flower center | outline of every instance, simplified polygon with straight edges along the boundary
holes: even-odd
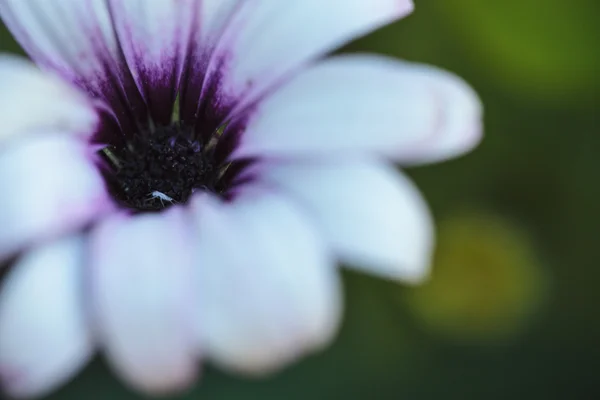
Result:
[[[201,144],[195,137],[193,128],[176,124],[165,127],[159,127],[146,132],[136,134],[121,148],[110,146],[102,150],[102,155],[108,166],[105,176],[114,198],[125,207],[138,211],[159,211],[173,204],[185,203],[194,191],[201,190],[222,193],[218,181],[227,168],[219,168],[214,162],[213,152],[214,146]]]

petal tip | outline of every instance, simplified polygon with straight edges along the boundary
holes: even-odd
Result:
[[[153,396],[170,396],[184,394],[192,388],[197,381],[198,376],[198,372],[196,368],[188,368],[184,370],[178,369],[173,369],[165,370],[163,374],[155,375],[151,378],[147,378],[142,380],[137,377],[132,377],[124,371],[120,373],[125,383],[135,390]]]
[[[428,263],[414,269],[407,273],[402,276],[402,282],[409,285],[414,286],[421,285],[425,283],[430,279],[431,275],[431,263]]]
[[[414,10],[414,4],[413,0],[400,0],[399,3],[399,12],[402,17],[405,17],[411,14]]]

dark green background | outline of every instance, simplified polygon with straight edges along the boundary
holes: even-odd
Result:
[[[596,0],[416,0],[416,14],[354,43],[343,51],[371,51],[441,66],[460,74],[479,91],[486,108],[486,137],[478,151],[455,161],[408,171],[428,198],[438,221],[477,212],[510,222],[528,237],[520,244],[536,254],[539,264],[515,258],[527,268],[535,268],[546,290],[535,305],[523,304],[530,314],[510,328],[511,334],[503,338],[481,335],[474,338],[465,325],[464,337],[459,337],[463,324],[458,321],[453,334],[423,323],[418,310],[409,306],[416,290],[352,273],[345,273],[347,309],[344,326],[337,341],[324,353],[311,357],[267,380],[240,380],[208,367],[197,390],[183,398],[250,399],[361,398],[406,399],[600,399],[600,384],[597,379],[600,363],[600,325],[598,321],[598,249],[600,216],[598,198],[600,163],[600,134],[598,122],[600,50],[600,2]],[[136,399],[118,384],[99,361],[72,384],[50,399]],[[475,262],[465,249],[464,263],[487,270],[497,268],[493,251]],[[454,281],[444,290],[467,291],[480,284],[469,276]],[[9,36],[0,26],[0,51],[20,51]],[[524,277],[515,274],[503,283],[507,288]],[[515,251],[508,246],[499,246],[495,251]],[[492,298],[499,292],[491,290],[486,294]],[[478,245],[476,240],[463,246]],[[440,243],[451,239],[441,236]]]

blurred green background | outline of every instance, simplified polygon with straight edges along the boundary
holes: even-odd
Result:
[[[198,388],[180,399],[364,399],[600,399],[600,325],[598,317],[600,271],[597,259],[600,220],[598,182],[600,170],[600,134],[598,121],[600,54],[600,2],[596,0],[416,0],[417,13],[348,46],[344,51],[376,52],[444,67],[462,76],[478,90],[486,107],[486,137],[480,148],[466,157],[446,163],[408,171],[425,194],[439,223],[438,244],[432,281],[415,289],[353,273],[345,273],[347,307],[344,325],[336,342],[325,352],[309,358],[266,380],[242,380],[208,367]],[[97,362],[73,383],[50,399],[137,399],[113,379],[101,362]],[[0,25],[0,51],[20,52],[18,47]]]

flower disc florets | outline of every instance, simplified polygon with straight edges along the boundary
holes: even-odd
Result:
[[[114,196],[118,201],[129,208],[139,211],[159,211],[172,204],[186,202],[190,195],[197,190],[206,190],[217,193],[216,185],[218,176],[218,168],[215,167],[210,146],[203,145],[195,138],[194,129],[181,124],[174,124],[164,127],[159,127],[147,132],[135,134],[122,149],[112,146],[103,150],[103,154],[110,167],[108,179]]]

